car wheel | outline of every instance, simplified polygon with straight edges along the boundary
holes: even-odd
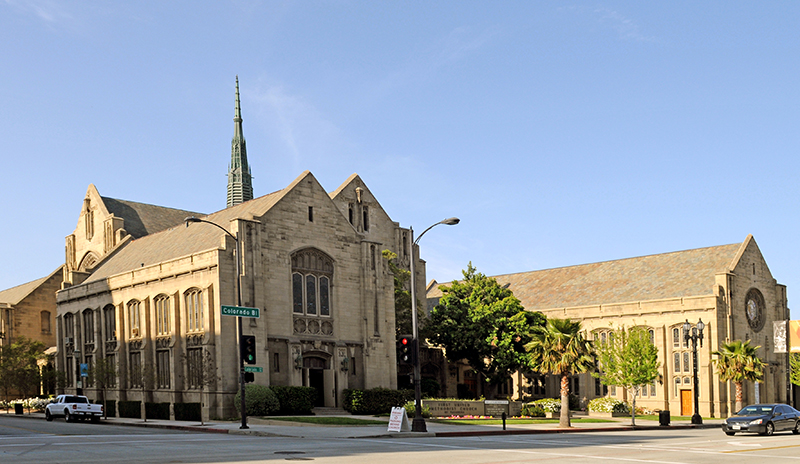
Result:
[[[729,436],[734,436],[735,434],[735,432],[731,432],[727,431],[724,433]]]
[[[773,435],[774,431],[774,424],[770,422],[768,423],[767,423],[765,427],[765,431],[764,435],[770,436]]]
[[[792,431],[792,433],[796,435],[800,434],[800,421],[797,421]]]
[[[73,419],[68,410],[65,410],[64,414],[65,416],[65,422],[72,422]]]
[[[46,410],[45,415],[46,422],[47,421],[52,421],[53,419],[53,417],[49,410]]]

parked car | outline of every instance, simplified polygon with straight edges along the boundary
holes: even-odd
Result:
[[[722,426],[723,431],[730,436],[738,432],[758,433],[764,435],[771,435],[776,431],[790,430],[795,434],[800,434],[800,412],[794,408],[785,404],[756,404],[744,407],[734,415],[728,418]]]
[[[55,400],[46,406],[45,413],[45,417],[47,421],[51,421],[58,416],[64,416],[65,421],[69,422],[78,419],[89,418],[94,422],[98,422],[103,414],[103,405],[99,404],[91,404],[86,396],[72,395],[58,395]]]

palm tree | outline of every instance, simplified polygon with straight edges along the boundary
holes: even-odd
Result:
[[[570,427],[569,406],[569,376],[589,371],[595,368],[594,351],[590,341],[586,340],[580,332],[581,328],[580,322],[573,322],[569,319],[548,319],[545,327],[534,327],[532,342],[527,343],[526,348],[530,354],[533,367],[540,372],[561,375],[561,405],[559,427]]]
[[[721,348],[717,351],[712,352],[719,358],[713,360],[717,369],[716,369],[721,381],[733,381],[736,389],[735,397],[736,405],[736,411],[740,411],[743,406],[742,402],[743,392],[742,386],[744,381],[760,381],[763,377],[763,371],[764,363],[757,355],[757,351],[761,346],[751,346],[749,341],[736,340],[729,343],[722,344]]]

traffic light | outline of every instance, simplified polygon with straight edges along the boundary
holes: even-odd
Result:
[[[240,341],[241,358],[245,364],[249,364],[251,365],[256,364],[256,337],[252,335],[242,335]]]
[[[409,335],[403,335],[398,338],[397,342],[398,354],[398,358],[399,362],[406,364],[414,364],[415,354],[416,356],[415,345],[415,340]]]
[[[247,383],[253,383],[255,379],[254,374],[255,373],[249,372],[245,372],[244,375],[244,382]]]

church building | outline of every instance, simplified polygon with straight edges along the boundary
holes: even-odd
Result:
[[[383,249],[393,250],[404,265],[409,265],[409,231],[390,218],[359,176],[354,174],[329,193],[308,170],[286,187],[255,199],[244,139],[237,77],[234,126],[226,208],[208,215],[104,197],[90,184],[75,231],[66,238],[66,260],[63,289],[57,293],[58,343],[57,367],[67,373],[67,392],[75,392],[79,385],[91,398],[100,398],[96,387],[80,376],[79,366],[105,359],[118,368],[108,399],[167,403],[203,403],[204,418],[236,417],[233,399],[239,388],[239,354],[237,340],[237,318],[223,313],[222,306],[258,307],[260,316],[243,318],[243,335],[256,336],[256,366],[264,370],[254,374],[254,384],[308,386],[318,390],[317,406],[341,407],[343,388],[396,387],[394,277],[381,255]],[[241,306],[237,292],[237,282],[241,282]],[[424,280],[424,262],[417,263]]]
[[[704,417],[726,417],[734,412],[736,391],[732,382],[721,382],[715,371],[712,353],[724,343],[736,340],[748,340],[761,347],[757,353],[766,365],[764,380],[757,385],[745,381],[744,402],[788,402],[787,354],[774,352],[782,334],[773,332],[773,323],[789,320],[785,286],[776,282],[753,236],[748,236],[744,242],[698,249],[560,268],[494,276],[500,285],[507,286],[529,311],[540,311],[548,318],[566,318],[581,322],[587,338],[599,342],[606,340],[615,328],[639,326],[646,329],[659,352],[660,378],[651,385],[643,387],[637,405],[653,410],[670,410],[673,415],[693,415],[693,389],[699,392],[699,413]],[[516,398],[559,397],[560,378],[532,373],[519,373],[499,389]],[[608,395],[625,401],[626,395],[622,388],[606,387],[588,373],[570,378],[570,393],[576,395],[583,405],[594,398]],[[682,326],[688,321],[694,328],[701,320],[704,325],[702,346],[698,346],[698,385],[693,380],[692,343],[685,340]],[[474,389],[475,379],[468,383],[469,370],[450,368],[450,383],[466,383]],[[435,282],[428,286],[429,307],[434,306],[442,294]]]

